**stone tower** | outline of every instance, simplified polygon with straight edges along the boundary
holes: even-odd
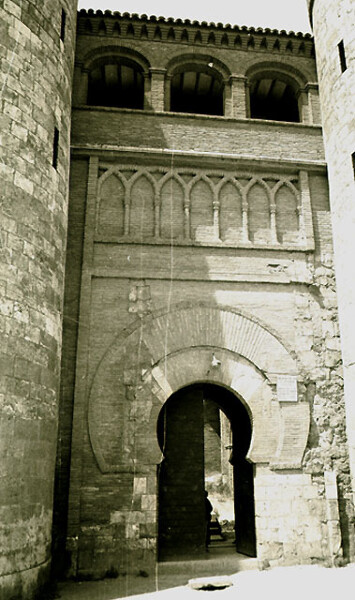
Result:
[[[52,511],[57,429],[57,402],[60,366],[64,263],[66,241],[71,91],[77,4],[75,0],[0,0],[1,33],[0,40],[1,64],[0,97],[1,128],[0,149],[1,242],[0,311],[1,344],[0,363],[1,384],[0,397],[1,481],[0,598],[31,598],[46,579],[50,567]]]
[[[355,302],[355,292],[353,272],[354,239],[355,235],[355,180],[355,109],[354,104],[355,74],[355,37],[354,33],[355,15],[355,7],[352,0],[308,0],[315,41],[326,159],[327,160],[335,254],[335,260],[344,369],[345,396],[347,419],[347,428],[352,474],[352,489],[355,490],[355,364],[354,337]]]

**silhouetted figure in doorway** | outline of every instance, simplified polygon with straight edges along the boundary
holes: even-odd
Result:
[[[205,499],[205,514],[206,532],[205,541],[206,547],[206,551],[208,551],[208,547],[210,542],[210,530],[211,514],[213,510],[213,506],[208,498],[208,493],[205,489],[204,495],[205,495],[204,501]]]

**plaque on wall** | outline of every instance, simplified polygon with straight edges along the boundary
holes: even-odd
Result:
[[[297,387],[297,376],[277,375],[277,397],[279,402],[298,402]]]

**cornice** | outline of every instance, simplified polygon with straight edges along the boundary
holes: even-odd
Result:
[[[158,41],[215,46],[263,50],[274,48],[278,50],[284,41],[285,51],[293,51],[313,55],[313,37],[310,33],[306,33],[257,27],[252,27],[202,21],[202,22],[170,17],[140,15],[106,10],[81,9],[78,13],[78,34],[126,37],[152,41]],[[308,47],[307,52],[303,52],[304,44]]]
[[[221,169],[221,161],[223,161],[223,171],[234,168],[238,165],[246,169],[271,171],[276,173],[288,171],[293,173],[298,170],[305,170],[309,172],[325,173],[327,168],[326,160],[319,159],[306,159],[287,157],[281,159],[277,157],[250,155],[243,153],[238,154],[196,151],[180,151],[168,148],[161,149],[120,146],[108,144],[104,145],[90,143],[86,144],[79,144],[71,143],[71,155],[78,157],[96,156],[117,161],[121,157],[129,158],[133,161],[143,160],[145,165],[147,160],[154,164],[157,160],[159,165],[164,165],[163,161],[168,160],[167,164],[171,164],[171,158],[177,159],[176,165],[190,165],[192,157],[197,167]]]

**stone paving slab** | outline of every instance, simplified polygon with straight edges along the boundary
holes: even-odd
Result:
[[[228,594],[237,600],[255,600],[259,598],[263,600],[310,600],[314,598],[320,598],[324,600],[334,600],[340,596],[352,598],[354,593],[355,577],[355,563],[342,568],[328,568],[316,565],[309,566],[279,567],[262,571],[244,571],[227,577],[232,581],[233,585],[223,590],[209,591],[206,600],[216,600],[228,600]],[[156,591],[149,589],[155,583],[148,578],[144,582],[143,578],[133,577],[93,582],[67,582],[59,585],[58,596],[61,600],[113,600],[130,596],[130,600],[177,600],[182,597],[188,600],[203,600],[207,592],[192,589],[185,585],[180,585],[171,574],[169,588]]]

